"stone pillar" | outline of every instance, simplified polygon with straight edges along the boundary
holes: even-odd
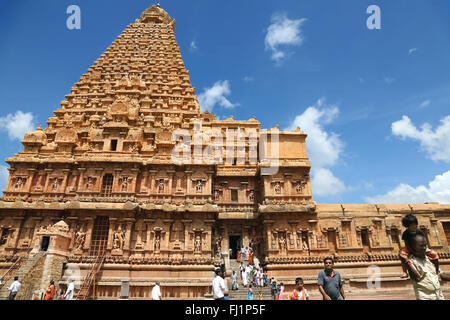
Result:
[[[185,242],[185,248],[184,246],[185,251],[193,251],[192,244],[189,240],[189,235],[191,232],[191,226],[192,220],[182,220],[182,221],[184,225],[184,232],[185,236],[184,240]]]
[[[135,220],[134,218],[127,218],[125,219],[126,223],[125,239],[123,249],[125,251],[130,249],[130,244],[132,227]]]
[[[32,183],[35,175],[36,173],[36,169],[30,168],[31,169],[27,169],[29,173],[29,178],[27,182],[26,192],[29,193],[31,192]]]
[[[53,172],[53,169],[45,169],[43,170],[47,173],[46,175],[45,186],[44,184],[43,192],[46,193],[48,192],[48,185],[50,181],[50,173]]]
[[[61,188],[62,189],[62,193],[66,194],[66,189],[68,181],[70,171],[72,170],[69,169],[63,169],[64,176]]]
[[[157,193],[157,190],[155,190],[155,183],[156,175],[157,171],[155,170],[149,170],[150,174],[150,193]]]
[[[80,173],[78,184],[77,192],[78,191],[82,191],[84,190],[83,185],[84,176],[86,171],[86,168],[78,168],[78,170]],[[101,185],[101,180],[100,183]]]
[[[113,236],[116,225],[117,218],[113,217],[112,217],[110,218],[109,219],[109,228],[108,235],[107,250],[112,250],[113,242]]]
[[[187,195],[191,194],[191,186],[192,182],[191,179],[192,171],[185,171],[186,175],[187,186],[186,193]]]
[[[145,249],[146,251],[150,251],[153,250],[153,244],[151,240],[151,236],[152,232],[151,228],[153,224],[154,219],[144,219],[144,223],[145,223],[147,229],[146,238],[146,242]]]
[[[90,248],[91,244],[92,237],[93,231],[94,222],[94,218],[90,217],[86,217],[85,219],[87,223],[86,230],[86,238],[83,249],[87,250]]]

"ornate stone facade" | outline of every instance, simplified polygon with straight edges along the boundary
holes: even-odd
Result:
[[[63,219],[69,228],[60,239],[70,239],[66,268],[78,266],[83,276],[96,256],[105,251],[106,258],[98,285],[97,296],[105,299],[118,298],[121,278],[130,280],[132,298],[148,298],[154,281],[160,281],[164,297],[199,298],[209,292],[214,266],[227,261],[230,247],[234,250],[241,245],[254,247],[256,257],[269,269],[269,274],[289,283],[295,274],[313,278],[321,268],[323,256],[334,255],[349,282],[366,275],[364,267],[375,263],[384,269],[385,275],[401,271],[396,255],[401,245],[401,217],[410,211],[418,215],[421,229],[426,232],[430,247],[440,253],[442,269],[448,269],[449,259],[450,206],[433,203],[418,205],[317,205],[313,200],[309,173],[311,165],[306,152],[306,134],[299,129],[284,133],[277,128],[262,131],[258,120],[237,121],[233,119],[217,120],[214,114],[201,111],[174,36],[175,20],[158,6],[152,6],[134,23],[129,25],[72,89],[47,123],[49,127],[28,133],[23,138],[24,151],[6,160],[10,167],[10,176],[0,204],[0,268],[8,269],[12,256],[29,254],[32,249],[37,250],[48,228],[55,228],[54,224]],[[279,168],[275,174],[262,174],[265,162],[252,162],[250,155],[254,151],[250,135],[237,149],[243,150],[243,161],[236,161],[239,151],[231,155],[232,161],[216,164],[208,163],[205,158],[191,164],[175,164],[170,155],[176,143],[173,137],[174,130],[183,129],[195,136],[190,146],[193,154],[196,147],[208,156],[207,144],[194,139],[199,125],[202,131],[215,130],[225,135],[232,130],[254,131],[259,142],[263,133],[269,139],[258,148],[270,149],[271,137],[277,135],[279,142]],[[61,282],[70,276],[62,273]]]

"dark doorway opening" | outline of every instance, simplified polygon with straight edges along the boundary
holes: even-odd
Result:
[[[239,249],[240,251],[240,236],[230,236],[229,243],[229,248],[232,249],[232,253],[230,257],[230,259],[237,259],[237,253]]]
[[[49,236],[45,236],[42,238],[41,247],[41,251],[47,251],[47,250],[49,246],[50,238]]]

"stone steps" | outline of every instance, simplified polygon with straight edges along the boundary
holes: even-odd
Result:
[[[19,281],[22,285],[21,290],[24,290],[23,282],[24,278],[28,273],[34,266],[36,262],[37,261],[43,256],[47,253],[45,251],[41,251],[30,257],[29,258],[20,268],[14,275],[19,277]],[[3,287],[0,291],[0,300],[4,300],[8,299],[10,293],[8,289],[10,286],[14,281],[14,277],[11,278]]]

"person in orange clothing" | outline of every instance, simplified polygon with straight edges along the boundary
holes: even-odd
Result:
[[[299,277],[295,279],[295,283],[297,287],[294,289],[293,293],[294,294],[290,296],[290,300],[309,300],[309,294],[305,287],[304,286],[303,278]]]
[[[253,265],[253,256],[254,258],[253,250],[250,249],[249,256],[249,264]]]
[[[239,249],[237,252],[237,262],[241,262],[241,252]]]
[[[54,282],[55,281],[51,280],[44,297],[44,300],[53,300],[55,295],[55,287]]]

